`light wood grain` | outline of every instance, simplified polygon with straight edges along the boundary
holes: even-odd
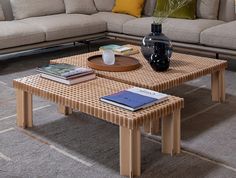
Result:
[[[122,127],[120,127],[120,175],[133,177],[134,176],[140,176],[141,172],[141,134],[140,129],[133,129],[133,130]]]
[[[68,115],[72,114],[73,112],[73,110],[69,107],[61,105],[58,105],[58,112],[62,114],[67,116]]]
[[[161,131],[161,119],[157,118],[157,119],[154,118],[152,119],[148,121],[148,120],[144,123],[143,128],[144,126],[144,131],[149,134],[155,135],[160,133]]]
[[[138,69],[133,71],[123,72],[113,72],[99,71],[95,71],[98,76],[116,81],[122,82],[128,84],[153,90],[158,91],[164,91],[180,85],[184,83],[212,73],[218,71],[226,69],[227,65],[227,61],[222,60],[218,60],[210,58],[177,53],[173,53],[169,70],[165,72],[155,72],[148,63],[148,61],[143,57],[142,52],[131,56],[139,60],[139,61],[142,66]],[[50,61],[52,63],[66,63],[78,66],[87,67],[87,59],[92,56],[101,54],[100,50],[93,52],[80,55],[72,56]],[[134,48],[140,50],[140,47],[136,46],[131,46]]]
[[[181,141],[181,111],[179,110],[175,110],[172,116],[172,118],[174,123],[173,128],[174,126],[173,135],[174,133],[173,138],[173,154],[179,154],[181,150],[180,151],[181,147],[180,143]]]
[[[173,136],[174,130],[174,123],[172,115],[171,116],[165,117],[162,118],[162,153],[169,154],[173,155],[173,144],[174,140]]]
[[[100,97],[108,95],[133,87],[133,86],[103,78],[99,78],[80,84],[70,86],[66,85],[42,78],[38,75],[34,75],[14,80],[13,85],[17,92],[17,125],[24,128],[28,127],[32,127],[32,94],[46,99],[50,101],[54,102],[60,106],[60,111],[66,114],[70,113],[69,107],[95,117],[120,126],[120,171],[121,175],[131,176],[129,177],[138,176],[141,174],[141,140],[140,127],[144,125],[144,123],[149,123],[149,129],[153,130],[157,118],[163,118],[171,114],[176,116],[174,118],[179,119],[179,115],[174,113],[183,107],[183,99],[175,96],[168,96],[168,100],[141,110],[135,112],[131,112],[115,106],[101,102]],[[173,118],[170,120],[164,119],[162,123],[163,131],[163,152],[172,154],[173,148],[173,132],[179,132],[178,128],[174,130],[173,126],[175,123]],[[176,145],[178,145],[178,141],[176,141]],[[178,123],[176,127],[179,127]]]
[[[151,120],[154,118],[160,118],[175,111],[175,110],[183,107],[183,99],[178,97],[172,96],[168,96],[168,100],[166,101],[141,110],[135,112],[131,112],[127,110],[108,104],[101,102],[100,99],[103,96],[110,95],[123,90],[128,89],[133,87],[133,86],[122,83],[109,80],[108,79],[100,78],[79,84],[75,85],[69,86],[49,80],[40,77],[40,75],[31,75],[33,76],[26,77],[19,79],[13,81],[14,87],[18,89],[35,95],[56,103],[59,105],[66,106],[93,116],[111,123],[131,129],[138,128],[142,126],[146,120]]]
[[[218,102],[224,102],[225,100],[225,79],[224,74],[225,76],[225,70],[221,70],[219,71],[213,72],[211,75],[211,79],[212,95],[212,100]]]
[[[33,126],[32,111],[32,95],[27,92],[17,89],[16,92],[16,96],[17,114],[17,125],[20,127],[25,128],[29,127],[28,128]]]

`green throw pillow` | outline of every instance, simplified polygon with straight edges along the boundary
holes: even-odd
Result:
[[[189,3],[182,7],[177,10],[168,16],[173,18],[190,19],[196,19],[196,0],[193,0],[189,2]],[[156,14],[158,14],[158,12],[162,12],[169,8],[170,8],[169,2],[166,0],[157,0],[156,12],[157,12]],[[174,2],[180,1],[178,0],[172,0],[174,4],[178,4]],[[164,13],[159,13],[162,14]],[[155,16],[155,12],[154,13]]]

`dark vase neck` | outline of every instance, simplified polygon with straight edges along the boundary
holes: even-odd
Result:
[[[151,32],[156,35],[163,33],[162,32],[162,24],[158,24],[154,23],[151,25]]]

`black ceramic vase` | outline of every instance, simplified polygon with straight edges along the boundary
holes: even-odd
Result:
[[[159,24],[153,23],[151,27],[151,33],[143,38],[141,50],[143,55],[148,61],[153,69],[156,71],[161,71],[159,72],[166,71],[167,71],[170,65],[170,60],[172,53],[173,50],[171,42],[168,37],[165,36],[162,32],[162,24]]]

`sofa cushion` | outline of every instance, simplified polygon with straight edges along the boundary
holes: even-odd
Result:
[[[92,17],[98,18],[106,22],[107,23],[107,27],[108,31],[113,32],[122,33],[123,31],[123,24],[128,21],[130,20],[137,19],[134,17],[129,15],[116,13],[108,12],[100,12],[96,14],[91,15],[94,16]]]
[[[41,29],[46,33],[46,41],[50,41],[75,37],[79,37],[80,36],[93,34],[97,33],[104,32],[107,30],[106,26],[106,22],[103,21],[93,17],[89,15],[77,14],[59,14],[57,15],[53,15],[41,17],[34,17],[26,19],[21,20],[22,22],[36,26]]]
[[[81,14],[92,14],[97,12],[97,10],[94,4],[94,1],[92,0],[64,0],[66,9],[66,13],[70,14],[74,13]]]
[[[198,18],[209,19],[218,19],[218,14],[219,10],[220,0],[197,0],[197,16]]]
[[[113,7],[114,7],[115,1],[116,0],[94,0],[95,4],[96,7],[98,11],[100,11],[111,12]]]
[[[235,20],[235,0],[220,0],[219,18],[219,20],[228,21],[226,22],[231,21]]]
[[[111,12],[120,13],[131,15],[137,17],[141,17],[142,11],[144,6],[145,0],[116,0],[115,5],[112,10],[113,11]]]
[[[220,24],[224,23],[223,21],[213,20],[202,19],[190,20],[182,19],[168,18],[163,24],[163,33],[168,36],[171,40],[176,41],[190,43],[199,43],[200,41],[200,33],[207,28]],[[153,17],[145,17],[126,22],[123,26],[123,31],[125,34],[139,36],[144,36],[150,33],[151,31],[151,25],[153,22]]]
[[[4,21],[0,22],[0,49],[15,47],[19,46],[32,44],[42,42],[46,41],[45,40],[45,34],[41,29],[34,26],[35,25],[26,24],[21,22],[13,21]]]
[[[156,6],[156,4],[157,0],[146,0],[145,3],[143,10],[143,15],[146,16],[152,16],[155,8]]]
[[[1,4],[0,5],[0,21],[4,21],[5,19],[5,17]]]
[[[10,21],[8,20],[13,20],[14,18],[13,17],[11,5],[10,0],[0,0],[0,3],[2,7],[4,13],[5,19],[5,20]]]
[[[14,18],[18,20],[21,19],[32,17],[42,16],[55,14],[64,13],[65,11],[64,1],[62,0],[10,0],[11,4],[14,17]]]
[[[236,49],[236,21],[232,21],[232,22],[227,23],[213,27],[207,29],[202,32],[201,35],[200,42],[205,45],[215,47],[232,49]]]

